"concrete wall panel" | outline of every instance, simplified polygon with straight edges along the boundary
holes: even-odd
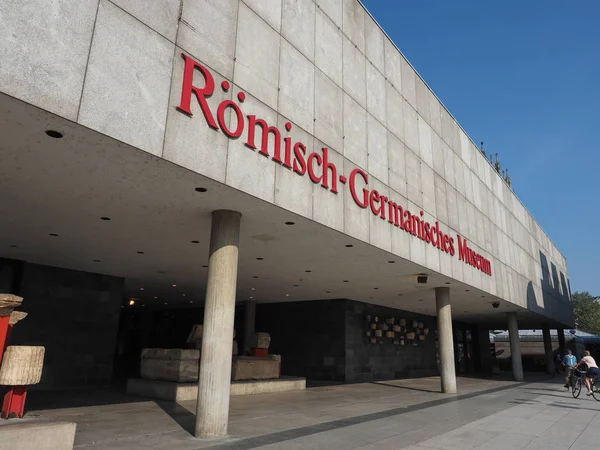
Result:
[[[181,0],[159,0],[148,2],[141,2],[137,0],[110,0],[115,4],[172,42],[175,42],[177,34],[179,14],[181,5]]]
[[[317,6],[333,23],[336,27],[341,29],[342,25],[343,5],[341,1],[337,0],[314,0]]]
[[[369,173],[387,185],[389,184],[388,175],[388,170],[389,164],[388,160],[387,131],[379,122],[369,114],[367,116],[368,142],[368,164],[367,168]]]
[[[387,141],[388,145],[388,151],[389,171],[388,175],[390,187],[404,197],[406,197],[407,193],[406,167],[405,152],[407,151],[404,144],[396,136],[389,132],[388,133]]]
[[[342,70],[343,64],[342,60],[343,38],[342,32],[335,25],[321,10],[316,9],[315,40],[315,62],[318,68],[333,80],[337,85],[342,86]]]
[[[241,0],[247,5],[272,27],[279,33],[281,31],[282,11],[282,0]]]
[[[241,87],[275,110],[278,106],[278,89],[280,66],[280,37],[274,29],[244,4],[240,2],[236,46],[236,54],[234,82]]]
[[[233,79],[234,60],[236,49],[236,39],[238,19],[239,0],[206,0],[201,2],[195,1],[183,1],[177,43],[183,49],[230,80]]]
[[[383,124],[386,124],[386,82],[384,76],[371,63],[367,62],[366,67],[367,99],[367,111]]]
[[[387,39],[383,32],[377,24],[371,17],[369,14],[365,14],[365,48],[367,60],[369,60],[377,69],[380,73],[385,74],[385,56],[384,43]]]
[[[338,151],[343,151],[344,145],[344,110],[343,101],[344,95],[342,89],[321,71],[315,68],[315,93],[314,97],[315,106],[314,134],[316,138]]]
[[[342,0],[343,17],[342,21],[343,25],[343,32],[358,49],[360,52],[365,53],[365,11],[361,4],[354,0]]]
[[[281,35],[288,41],[306,57],[314,63],[315,47],[315,23],[316,5],[312,1],[294,0],[283,0],[282,7],[282,19]]]
[[[357,102],[362,106],[366,108],[366,60],[363,54],[355,46],[351,41],[344,36],[343,39],[343,90],[347,93]]]
[[[392,238],[391,234],[394,232],[401,232],[401,230],[397,230],[394,226],[391,226],[387,219],[388,215],[388,211],[386,207],[385,214],[385,219],[378,215],[370,214],[369,237],[369,243],[386,251],[391,251],[392,245]],[[370,179],[370,185],[371,189],[375,189],[383,196],[389,199],[390,197],[390,190],[387,185],[376,179]]]
[[[389,83],[385,82],[386,93],[386,97],[385,101],[386,107],[387,128],[398,138],[404,141],[404,108],[405,102],[398,90]]]
[[[351,195],[344,195],[344,233],[369,243],[370,236],[369,231],[371,210],[368,208],[363,209],[357,206]],[[345,163],[345,171],[349,174],[358,167],[352,161],[346,160]],[[362,187],[357,184],[357,190],[359,195],[362,194]]]
[[[315,68],[313,64],[297,50],[286,41],[282,39],[281,44],[280,71],[279,82],[280,86],[279,91],[279,100],[278,109],[279,113],[283,115],[303,128],[313,134],[314,120],[314,106]]]
[[[165,130],[175,45],[110,2],[102,0],[99,8],[79,114],[79,123],[149,152],[155,155],[161,155]]]
[[[77,117],[90,46],[99,0],[83,0],[78,3],[77,8],[73,8],[73,2],[68,0],[33,0],[26,2],[18,0],[5,0],[0,3],[0,53],[2,60],[0,67],[0,91],[74,121]]]
[[[407,101],[415,110],[417,109],[416,90],[416,82],[415,80],[418,76],[408,62],[403,56],[400,62],[401,62],[402,84],[402,94]]]
[[[312,184],[313,194],[313,219],[318,222],[342,232],[344,231],[345,198],[349,192],[344,190],[342,185],[338,182],[338,193],[336,194],[324,188],[319,184],[306,183]],[[340,173],[346,173],[345,168],[345,162],[343,156],[337,152],[329,149],[328,154],[328,159],[334,163],[338,171],[338,178]],[[315,139],[314,144],[315,152],[324,147],[323,143]]]
[[[344,128],[344,149],[343,153],[345,157],[361,167],[366,168],[368,164],[367,159],[367,111],[363,108],[348,95],[344,92],[343,96]]]

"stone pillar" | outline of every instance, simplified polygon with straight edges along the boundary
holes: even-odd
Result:
[[[510,345],[514,381],[521,381],[524,379],[520,343],[517,320],[515,311],[507,313],[508,319],[508,326]]]
[[[252,339],[255,332],[256,308],[256,301],[245,301],[245,319],[244,323],[243,350],[243,354],[249,354],[252,342]]]
[[[203,334],[196,418],[195,436],[199,438],[221,437],[227,435],[232,361],[232,352],[238,259],[238,251],[241,213],[233,211],[219,210],[213,212],[211,229],[207,284],[203,328]]]
[[[548,324],[543,324],[542,328],[543,334],[544,345],[546,365],[546,372],[549,374],[555,374],[555,368],[553,352],[550,329]]]
[[[453,340],[452,321],[450,299],[450,289],[446,287],[439,287],[435,289],[438,327],[438,332],[440,363],[441,385],[443,393],[453,394],[457,392]]]
[[[559,347],[559,351],[561,358],[565,356],[566,354],[566,350],[567,352],[565,338],[564,329],[560,328],[557,331]]]

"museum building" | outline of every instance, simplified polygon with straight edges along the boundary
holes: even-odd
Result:
[[[152,390],[153,374],[171,371],[198,398],[197,437],[226,435],[230,392],[242,389],[239,381],[260,378],[322,382],[358,382],[440,374],[443,392],[457,393],[456,375],[490,371],[493,365],[488,330],[509,329],[514,379],[523,379],[517,329],[543,329],[550,343],[550,330],[574,326],[566,259],[517,197],[501,172],[470,138],[404,56],[358,0],[162,0],[149,3],[135,0],[8,1],[0,3],[0,193],[0,292],[24,298],[19,310],[29,313],[12,331],[10,344],[45,346],[44,368],[38,390],[102,386],[129,379]]]

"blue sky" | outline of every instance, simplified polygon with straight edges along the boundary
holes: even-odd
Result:
[[[516,194],[567,258],[572,290],[587,290],[594,295],[600,295],[600,147],[597,140],[600,127],[600,1],[524,1],[508,0],[499,2],[468,0],[362,0],[366,7],[476,143],[484,141],[487,152],[498,153],[503,167],[508,168]]]

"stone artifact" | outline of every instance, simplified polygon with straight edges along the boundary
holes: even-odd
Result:
[[[22,304],[23,298],[12,294],[0,294],[0,317],[10,316],[14,309]]]
[[[187,344],[191,344],[195,348],[200,349],[202,344],[203,329],[203,325],[202,324],[198,324],[193,326],[191,331],[187,339]]]
[[[280,363],[278,360],[270,358],[262,358],[241,356],[234,359],[232,370],[232,380],[236,381],[243,380],[251,380],[272,379],[279,378],[280,368]]]
[[[26,386],[40,383],[41,379],[45,349],[43,346],[8,346],[4,354],[0,371],[0,385],[11,386]]]
[[[255,335],[255,348],[268,349],[270,345],[271,338],[269,333],[259,332],[258,331]]]
[[[166,349],[148,348],[142,350],[140,371],[142,379],[178,382],[194,382],[198,380],[200,357],[200,351],[197,349]]]
[[[9,321],[9,325],[14,325],[23,319],[28,315],[28,313],[20,311],[13,311],[10,315]]]

